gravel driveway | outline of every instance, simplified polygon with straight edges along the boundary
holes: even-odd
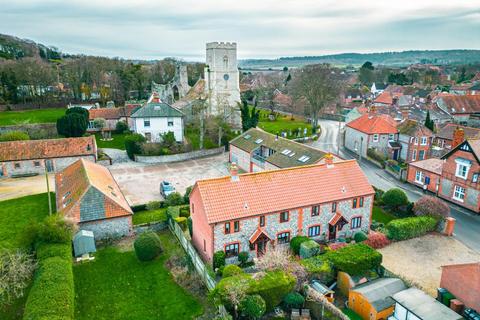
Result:
[[[228,153],[224,153],[216,156],[186,161],[173,163],[153,165],[147,165],[134,162],[119,163],[109,167],[110,171],[116,180],[130,205],[144,204],[150,201],[157,201],[162,199],[159,192],[159,187],[162,179],[173,183],[177,191],[183,194],[186,188],[194,184],[196,180],[223,176],[229,174],[227,162],[228,162]]]
[[[19,178],[10,178],[0,179],[0,201],[31,195],[41,193],[47,192],[46,180],[44,175],[38,175],[38,176]],[[49,174],[50,187],[50,191],[53,192],[55,191],[54,174]]]
[[[436,296],[436,291],[440,283],[441,273],[441,266],[445,265],[478,262],[480,261],[480,254],[470,249],[454,238],[443,236],[439,234],[430,234],[422,237],[394,243],[384,248],[379,250],[383,256],[383,265],[389,270],[405,279],[410,281],[415,285],[433,296]]]

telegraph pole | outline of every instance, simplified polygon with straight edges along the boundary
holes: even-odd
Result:
[[[48,203],[49,209],[49,215],[52,215],[52,206],[50,192],[49,179],[48,175],[47,164],[46,160],[44,160],[44,164],[45,174],[47,190]]]

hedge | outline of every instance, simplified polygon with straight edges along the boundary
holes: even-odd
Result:
[[[319,244],[313,240],[309,240],[302,243],[301,243],[300,247],[299,254],[302,259],[307,258],[311,258],[309,257],[315,256],[321,253],[321,248]]]
[[[389,239],[398,241],[418,237],[435,230],[437,226],[438,222],[435,218],[428,216],[421,216],[419,217],[414,217],[392,220],[386,225],[387,235]]]
[[[46,258],[41,264],[35,276],[34,282],[27,299],[23,319],[28,320],[60,319],[65,320],[74,319],[74,283],[72,267],[72,263],[60,257],[53,257],[51,258]]]
[[[356,275],[361,274],[369,270],[378,268],[382,262],[382,254],[365,244],[361,243],[357,244],[349,245],[336,251],[329,252],[326,258],[331,261],[335,268],[341,271],[343,271],[351,275]]]
[[[296,281],[295,277],[282,271],[274,271],[270,272],[267,272],[264,277],[252,283],[251,287],[249,291],[250,294],[258,294],[266,301],[267,311],[271,311],[282,302],[283,298],[290,292],[292,291],[295,285]]]
[[[330,283],[334,280],[335,274],[331,263],[327,258],[326,260],[327,255],[316,256],[311,258],[300,260],[300,264],[304,266],[306,271],[307,271],[312,279],[317,279],[324,283]]]
[[[300,247],[302,243],[310,240],[311,239],[305,236],[296,236],[292,238],[290,242],[290,247],[294,254],[298,255],[300,252]]]
[[[37,259],[41,262],[46,259],[54,257],[58,257],[70,261],[72,258],[72,249],[70,244],[41,244],[37,247],[36,254]]]

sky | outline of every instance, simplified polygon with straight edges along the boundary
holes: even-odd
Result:
[[[120,57],[130,59],[160,59],[166,57],[175,57],[190,61],[203,61],[205,57],[205,43],[215,41],[237,42],[239,59],[318,55],[348,52],[372,52],[399,51],[415,49],[480,49],[480,0],[248,0],[80,0],[0,0],[0,33],[8,34],[55,46],[68,53]]]

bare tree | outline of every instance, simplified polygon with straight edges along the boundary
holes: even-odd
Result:
[[[292,92],[295,100],[299,101],[304,100],[307,104],[308,113],[311,118],[312,124],[312,129],[315,133],[318,126],[318,120],[320,112],[327,106],[336,100],[340,92],[341,84],[333,69],[328,65],[323,64],[321,65],[309,65],[296,72],[292,80]]]
[[[29,284],[34,271],[36,267],[36,263],[32,256],[20,251],[11,251],[5,250],[0,252],[0,303],[5,304],[11,302],[12,300],[23,296],[25,290]]]

